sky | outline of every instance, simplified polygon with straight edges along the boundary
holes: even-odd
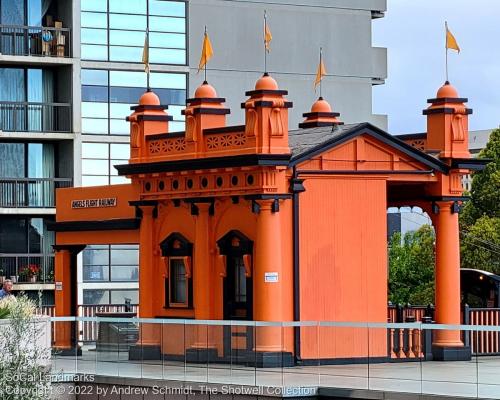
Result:
[[[389,132],[395,134],[421,132],[425,131],[426,121],[421,112],[427,106],[426,99],[435,97],[436,91],[445,82],[445,37],[444,22],[448,21],[449,29],[454,35],[461,49],[460,53],[450,50],[448,58],[450,83],[456,87],[460,96],[469,98],[468,106],[474,110],[469,120],[469,130],[497,128],[500,124],[500,0],[388,0],[387,11],[384,18],[373,21],[373,46],[378,47],[386,47],[388,55],[388,75],[385,85],[375,86],[373,92],[373,113],[378,114],[388,114]]]

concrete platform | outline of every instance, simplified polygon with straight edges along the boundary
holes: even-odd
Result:
[[[383,399],[438,399],[442,398],[493,399],[500,399],[500,357],[485,357],[475,358],[471,361],[439,362],[420,362],[335,365],[302,366],[275,368],[258,368],[227,364],[192,364],[179,361],[129,361],[127,352],[111,352],[103,353],[87,350],[79,357],[54,357],[52,364],[54,373],[93,375],[96,383],[112,385],[132,385],[142,387],[173,387],[180,386],[198,392],[203,388],[213,388],[215,394],[231,394],[236,395],[244,389],[243,394],[265,397],[308,397],[325,396],[333,398]]]

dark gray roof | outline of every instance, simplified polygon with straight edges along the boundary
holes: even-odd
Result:
[[[331,140],[339,137],[366,124],[357,123],[355,124],[336,125],[332,130],[332,126],[318,127],[294,130],[289,132],[289,143],[292,153],[292,157],[297,157],[317,147],[320,147],[327,142]]]
[[[291,162],[290,167],[307,159],[309,159],[360,134],[368,134],[430,167],[432,169],[447,173],[449,166],[437,158],[418,150],[397,138],[378,128],[368,123],[361,123],[330,126],[309,128],[289,131],[289,143],[292,153]]]

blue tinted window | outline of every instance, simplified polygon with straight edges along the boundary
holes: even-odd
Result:
[[[151,48],[149,54],[151,63],[179,64],[186,64],[186,50],[169,49],[165,49]]]
[[[177,104],[181,105],[185,104],[186,96],[186,90],[170,89],[160,89],[154,88],[155,93],[160,97],[161,104]]]
[[[149,0],[149,15],[171,16],[184,17],[185,15],[185,9],[186,7],[184,2],[169,1],[161,0]]]
[[[99,45],[90,45],[82,44],[81,47],[81,58],[83,59],[94,60],[107,60],[107,56],[108,52],[107,46]]]
[[[186,21],[184,18],[180,18],[160,17],[151,16],[149,19],[149,31],[169,32],[173,32],[184,33],[186,29]]]
[[[186,74],[164,73],[150,73],[150,85],[156,88],[179,89],[186,89]]]
[[[110,46],[109,51],[109,60],[111,61],[138,62],[142,62],[143,47],[134,47],[114,46]]]
[[[109,41],[110,45],[138,46],[143,47],[145,40],[145,33],[141,31],[132,31],[114,30],[110,30],[109,35]],[[150,41],[150,46],[152,46],[151,43],[151,38]]]
[[[103,29],[86,28],[82,28],[81,31],[81,41],[82,43],[93,44],[107,44],[107,30]]]
[[[146,14],[147,10],[146,4],[146,0],[135,0],[131,1],[117,0],[109,0],[109,12],[112,13],[112,12],[130,14]]]
[[[108,119],[98,119],[86,118],[82,118],[82,133],[97,134],[108,134]],[[82,173],[87,173],[86,171]]]
[[[186,49],[186,34],[166,33],[150,32],[149,37],[149,43],[150,47],[169,48],[173,48]]]
[[[108,118],[108,104],[106,103],[82,102],[82,117],[101,118]]]
[[[95,11],[106,12],[107,10],[107,1],[105,0],[81,0],[81,10],[84,11]]]
[[[94,86],[82,86],[82,101],[97,102],[108,102],[108,87]]]
[[[127,103],[136,104],[141,95],[144,93],[145,89],[143,88],[118,87],[117,87],[110,87],[110,102]]]
[[[85,12],[81,12],[81,23],[82,27],[108,28],[107,27],[107,14],[103,13]]]
[[[117,71],[110,71],[110,86],[136,87],[140,87],[142,88],[146,87],[147,83],[147,76],[145,72]]]
[[[81,69],[81,79],[83,85],[108,85],[108,71],[104,70],[97,70]]]
[[[111,14],[109,14],[109,29],[123,29],[145,31],[146,29],[146,16],[138,15]]]

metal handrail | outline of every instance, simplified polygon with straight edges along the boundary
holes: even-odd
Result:
[[[0,130],[7,131],[46,132],[60,132],[69,133],[72,129],[72,103],[46,102],[6,101],[0,101]]]
[[[0,53],[11,55],[48,56],[53,57],[72,57],[71,46],[71,28],[63,28],[22,25],[12,25],[0,24],[0,38],[6,37],[12,39],[5,41],[0,39]],[[47,32],[51,34],[48,40],[44,40],[43,35]],[[62,55],[60,50],[62,47]]]
[[[55,207],[56,201],[55,190],[59,188],[72,187],[72,179],[68,178],[0,178],[0,207],[11,208],[34,208]]]

